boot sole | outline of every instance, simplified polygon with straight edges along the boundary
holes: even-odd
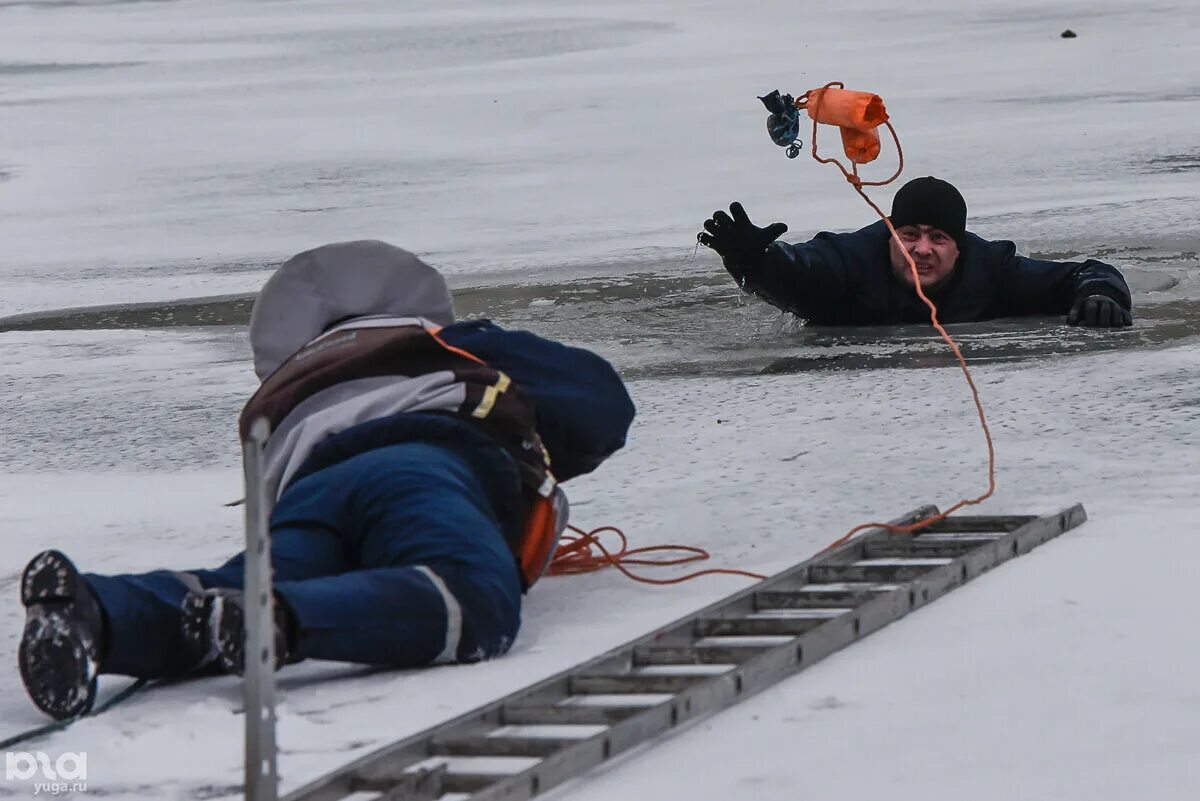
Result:
[[[240,676],[244,674],[245,658],[245,632],[243,611],[238,603],[225,603],[225,599],[219,596],[212,596],[213,610],[211,620],[221,667],[228,673]]]
[[[193,592],[186,596],[181,606],[183,615],[182,630],[185,637],[196,650],[205,654],[197,670],[208,670],[224,674],[240,674],[239,658],[244,649],[241,644],[241,610],[234,604],[226,604],[224,599],[219,593],[208,591],[203,593]]]
[[[92,708],[97,690],[96,646],[87,632],[82,630],[72,613],[81,580],[77,571],[66,556],[56,551],[48,551],[35,557],[23,574],[21,587],[23,604],[27,610],[27,619],[18,651],[19,672],[29,695],[37,707],[55,719],[62,720],[84,714]]]
[[[69,602],[74,600],[79,581],[79,574],[66,556],[59,551],[50,550],[37,555],[26,568],[22,576],[21,591],[23,605],[27,608],[36,604],[55,601]]]
[[[246,643],[245,614],[241,604],[218,591],[211,590],[203,593],[191,593],[183,600],[183,631],[186,638],[198,648],[203,647],[207,654],[203,664],[226,674],[244,676],[246,660]],[[286,641],[277,624],[275,629],[276,669],[286,661]]]
[[[191,592],[184,599],[181,606],[182,616],[182,634],[196,654],[201,654],[194,672],[201,673],[215,672],[214,668],[219,668],[219,654],[215,641],[211,636],[211,617],[213,609],[207,593]]]

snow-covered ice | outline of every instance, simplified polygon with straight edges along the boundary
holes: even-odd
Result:
[[[982,367],[975,372],[997,432],[999,492],[985,508],[995,512],[1051,512],[1082,500],[1091,516],[1086,524],[740,707],[571,788],[569,797],[713,797],[752,790],[763,797],[793,797],[791,787],[811,787],[814,775],[859,753],[879,769],[827,771],[821,781],[841,796],[914,798],[948,788],[980,798],[1137,798],[1143,786],[1163,798],[1187,798],[1195,786],[1196,690],[1187,666],[1200,657],[1200,643],[1187,633],[1200,477],[1200,418],[1194,389],[1200,366],[1194,344],[1156,351]],[[605,470],[573,486],[579,524],[620,523],[639,543],[688,542],[711,549],[716,563],[770,573],[799,561],[857,522],[894,516],[923,502],[947,503],[982,489],[985,463],[968,399],[954,371],[897,369],[731,379],[717,384],[703,379],[632,382],[641,415],[630,444]],[[402,735],[440,721],[661,625],[745,585],[734,577],[715,577],[668,589],[633,584],[614,574],[546,580],[529,598],[527,620],[511,655],[479,666],[374,674],[338,665],[300,665],[282,674],[281,763],[286,789]],[[28,555],[45,545],[61,547],[91,570],[118,571],[212,563],[238,546],[240,513],[220,505],[239,494],[236,466],[200,472],[97,470],[9,475],[0,484],[8,542],[0,564],[9,600],[0,617],[5,662],[12,663],[21,620],[14,580]],[[185,797],[238,783],[240,686],[227,678],[157,689],[43,742],[42,748],[88,751],[94,786],[118,797]],[[14,674],[0,694],[1,717],[12,732],[40,722]],[[147,433],[139,448],[171,451],[170,428]],[[115,425],[137,434],[137,408],[117,405]],[[219,386],[248,366],[225,362],[207,368]],[[116,382],[102,361],[92,380]],[[138,357],[148,368],[163,357],[146,351]],[[125,684],[114,678],[101,685],[106,694]],[[690,764],[705,764],[704,780],[696,779]],[[232,442],[225,441],[225,460],[236,461]]]

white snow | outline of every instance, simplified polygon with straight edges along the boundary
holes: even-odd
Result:
[[[1200,346],[980,368],[975,372],[998,434],[999,492],[984,508],[995,513],[1052,512],[1081,500],[1091,516],[1086,524],[804,672],[798,678],[569,789],[570,797],[710,797],[747,792],[779,798],[821,776],[833,796],[910,798],[953,792],[979,798],[1130,797],[1188,798],[1196,785],[1192,756],[1200,730],[1192,671],[1200,646],[1188,630],[1200,482],[1200,428],[1193,386],[1200,371]],[[801,560],[859,521],[892,517],[930,500],[944,505],[983,484],[982,450],[963,386],[952,370],[883,370],[760,378],[632,382],[641,413],[629,446],[606,469],[573,484],[578,523],[622,525],[636,543],[687,542],[711,549],[715,564],[771,573]],[[606,573],[544,581],[529,597],[523,631],[509,656],[478,666],[373,675],[347,666],[306,664],[281,673],[281,769],[286,790],[405,734],[434,724],[670,621],[746,585],[735,577],[713,577],[670,588],[642,586]],[[0,480],[8,542],[0,566],[7,582],[1,662],[12,662],[22,619],[14,581],[25,560],[39,547],[60,546],[89,570],[118,571],[211,563],[238,547],[240,511],[220,506],[239,492],[236,469],[198,473],[10,475]],[[117,797],[142,797],[150,785],[166,796],[238,784],[241,727],[239,686],[233,679],[212,679],[158,689],[41,742],[42,749],[87,750],[94,784]],[[6,732],[32,727],[42,720],[26,699],[14,673],[0,694]],[[853,755],[872,762],[870,771],[826,770]],[[216,382],[235,367],[249,374],[249,365],[214,364]],[[810,453],[786,463],[797,442],[809,442]],[[106,696],[125,684],[115,677],[101,682]],[[101,364],[90,380],[116,382]],[[816,434],[808,423],[838,411]],[[848,404],[842,399],[870,395],[876,403]],[[702,781],[686,765],[705,764]]]
[[[905,145],[907,176],[942,174],[964,189],[976,231],[1048,250],[1085,252],[1116,243],[1192,252],[1181,286],[1196,286],[1200,172],[1171,166],[1194,158],[1198,7],[1181,3],[940,1],[922,8],[870,0],[798,3],[451,3],[357,0],[293,3],[185,0],[177,3],[0,3],[0,313],[256,290],[274,261],[320,242],[377,235],[426,255],[460,286],[657,269],[721,270],[710,256],[687,264],[702,219],[737,198],[757,222],[789,221],[792,236],[862,225],[870,215],[833,169],[787,159],[766,138],[756,95],[777,88],[797,93],[835,79],[883,95]],[[1200,331],[1170,347],[977,366],[974,371],[996,437],[998,494],[978,511],[1027,515],[1085,503],[1090,521],[751,700],[614,763],[557,793],[574,798],[1195,799],[1200,792],[1200,692],[1193,677],[1200,651],[1191,616],[1200,543]],[[985,486],[983,442],[960,373],[926,368],[631,382],[640,413],[627,448],[599,471],[570,485],[576,523],[621,525],[635,545],[681,542],[710,549],[714,565],[771,573],[802,560],[856,524],[979,494]],[[238,549],[242,510],[222,506],[241,494],[233,417],[254,383],[242,336],[199,330],[1,333],[6,437],[0,443],[0,666],[0,738],[46,722],[26,698],[14,665],[23,618],[16,579],[40,548],[59,547],[90,572],[212,565]],[[280,673],[280,764],[285,792],[385,744],[593,656],[746,586],[745,580],[719,575],[668,588],[643,586],[610,572],[539,583],[512,653],[492,663],[397,673],[306,663]],[[53,753],[87,751],[89,791],[111,799],[236,797],[241,780],[241,685],[225,677],[163,687],[27,747]],[[25,797],[29,786],[0,781],[0,797]],[[128,682],[104,677],[103,698]],[[886,208],[892,189],[872,193]]]

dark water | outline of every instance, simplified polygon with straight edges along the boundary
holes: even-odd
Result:
[[[830,369],[951,366],[955,363],[942,340],[927,326],[840,328],[812,327],[738,291],[722,273],[699,275],[646,273],[555,283],[466,288],[455,291],[456,310],[461,317],[488,317],[508,327],[528,328],[548,336],[591,347],[611,358],[628,378],[771,374]],[[1099,331],[1066,326],[1060,318],[1021,318],[948,326],[967,358],[976,363],[1011,361],[1090,352],[1163,346],[1200,335],[1200,302],[1181,290],[1179,276],[1157,271],[1129,274],[1135,293],[1135,325],[1132,329]],[[224,327],[232,336],[250,320],[252,294],[201,299],[57,311],[0,319],[0,332],[26,330],[131,329],[186,327]]]

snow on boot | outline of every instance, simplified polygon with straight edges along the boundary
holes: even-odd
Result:
[[[244,674],[246,642],[244,595],[240,589],[209,589],[202,594],[192,592],[184,601],[184,631],[189,638],[202,636],[210,652],[223,672],[238,675]],[[290,659],[287,634],[289,612],[277,599],[274,608],[275,669],[294,660]],[[192,632],[204,632],[198,636]]]
[[[60,721],[89,712],[95,700],[100,653],[104,634],[103,614],[97,601],[72,562],[61,552],[49,550],[36,555],[24,569],[21,586],[22,602],[27,611],[26,623],[18,651],[19,670],[29,696],[41,711]]]
[[[211,611],[208,591],[191,591],[184,597],[181,607],[183,618],[181,629],[189,650],[197,655],[195,672],[206,673],[211,669],[215,672],[224,672],[219,663],[219,654],[215,639],[209,636]]]

